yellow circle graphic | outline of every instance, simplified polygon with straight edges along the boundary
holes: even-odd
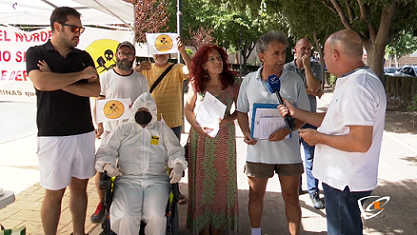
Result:
[[[116,100],[109,100],[104,106],[104,114],[107,118],[111,119],[115,119],[120,118],[123,114],[125,110],[124,104]]]
[[[99,75],[115,67],[116,63],[116,48],[119,43],[119,42],[114,40],[108,39],[101,39],[93,42],[85,49],[91,56],[93,59],[95,64],[95,68],[96,68]]]
[[[170,36],[164,34],[160,34],[155,40],[155,46],[157,50],[161,52],[165,52],[170,51],[173,46],[173,42]]]

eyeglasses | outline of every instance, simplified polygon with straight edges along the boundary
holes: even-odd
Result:
[[[130,59],[134,57],[135,55],[132,53],[125,53],[121,51],[117,52],[117,54],[121,57],[126,57]]]
[[[60,23],[61,25],[70,27],[70,31],[73,33],[75,33],[79,32],[81,35],[85,30],[85,28],[84,27],[80,27],[75,25],[72,25],[64,23]]]

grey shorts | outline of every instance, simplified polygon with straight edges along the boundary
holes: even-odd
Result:
[[[293,176],[300,175],[304,172],[304,168],[302,163],[292,164],[268,164],[260,163],[246,162],[244,170],[244,172],[248,177],[265,178],[269,178],[273,177],[274,173],[274,172],[279,175],[288,176]]]

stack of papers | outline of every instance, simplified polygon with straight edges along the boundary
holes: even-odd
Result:
[[[262,140],[270,138],[268,137],[277,130],[286,127],[285,122],[278,110],[277,107],[278,104],[268,104],[254,103],[252,112],[251,133],[251,137],[257,139]]]
[[[206,91],[204,99],[201,104],[196,116],[196,122],[202,127],[210,128],[206,132],[208,135],[214,138],[217,134],[219,130],[219,123],[224,117],[226,109],[226,105],[220,101],[210,93]]]

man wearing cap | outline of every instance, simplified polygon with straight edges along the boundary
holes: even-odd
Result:
[[[144,92],[148,91],[149,86],[145,76],[137,72],[132,69],[135,58],[135,47],[128,41],[120,42],[116,49],[116,66],[112,69],[104,73],[100,77],[101,90],[100,95],[96,100],[123,98],[130,98],[131,102],[133,102]],[[113,121],[107,121],[103,123],[97,123],[96,138],[100,139],[103,134],[103,140],[120,124],[127,120],[117,120]],[[98,223],[102,221],[104,214],[103,206],[102,202],[104,197],[104,192],[99,189],[98,185],[100,177],[100,174],[96,174],[95,180],[96,180],[97,191],[101,202],[97,206],[96,211],[91,216],[91,221],[94,223]]]

